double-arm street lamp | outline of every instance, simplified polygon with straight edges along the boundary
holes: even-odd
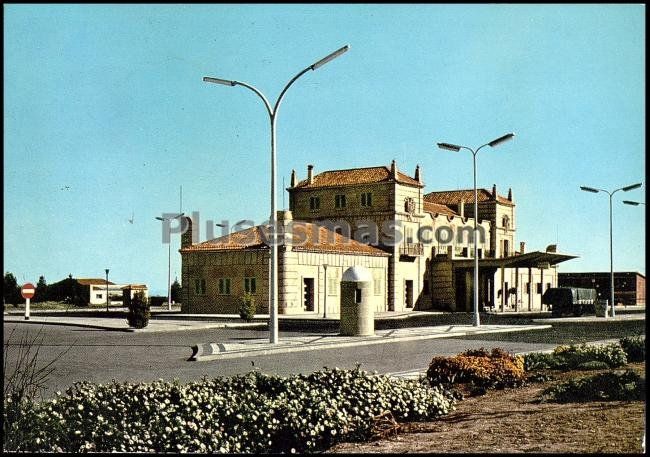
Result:
[[[514,133],[509,133],[479,147],[475,150],[465,146],[447,143],[437,143],[439,148],[455,152],[458,152],[462,149],[467,149],[473,154],[474,194],[474,232],[473,234],[474,250],[474,326],[480,327],[479,306],[479,277],[478,254],[478,235],[477,231],[478,209],[476,170],[476,156],[480,149],[486,146],[494,147],[514,137]]]
[[[643,183],[636,183],[610,192],[606,190],[584,186],[580,186],[580,189],[584,191],[593,193],[604,192],[609,195],[609,214],[610,248],[610,284],[611,288],[610,293],[610,304],[612,312],[612,317],[615,317],[614,281],[613,258],[613,246],[612,223],[612,198],[615,193],[621,190],[625,192],[641,187]]]
[[[638,202],[634,201],[624,200],[623,203],[626,204],[634,206],[643,205],[645,206],[647,204],[644,202]]]
[[[254,92],[263,102],[270,117],[271,129],[271,212],[270,221],[273,232],[273,239],[271,243],[269,291],[269,312],[270,316],[269,327],[271,343],[278,343],[278,286],[277,281],[278,259],[278,249],[276,235],[277,222],[276,207],[276,122],[278,109],[283,98],[288,89],[297,79],[308,71],[317,69],[346,52],[350,47],[346,45],[299,72],[285,85],[273,107],[263,93],[253,86],[244,82],[204,76],[203,81],[229,86],[242,86]]]
[[[168,293],[168,310],[170,311],[172,310],[171,289],[171,272],[170,274],[171,268],[171,224],[169,224],[169,221],[182,217],[185,213],[182,213],[175,216],[166,218],[158,217],[154,218],[164,222],[168,222],[168,289],[167,287]]]

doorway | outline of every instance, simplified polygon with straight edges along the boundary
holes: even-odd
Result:
[[[405,280],[405,304],[406,308],[413,308],[414,304],[413,284],[413,280]]]
[[[314,307],[315,303],[314,298],[314,278],[303,278],[303,307],[305,311],[314,311]]]

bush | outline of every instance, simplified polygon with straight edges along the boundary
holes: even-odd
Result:
[[[639,336],[631,336],[620,339],[620,344],[627,357],[628,362],[641,362],[645,361],[645,336]]]
[[[606,370],[610,368],[608,364],[602,361],[594,360],[591,361],[583,362],[576,367],[577,370]]]
[[[136,292],[133,297],[129,302],[127,316],[127,320],[130,327],[141,329],[147,326],[150,318],[149,302],[145,298],[143,292]]]
[[[160,452],[243,453],[312,452],[326,449],[337,442],[368,439],[377,417],[389,411],[398,421],[434,419],[454,409],[454,401],[449,392],[438,386],[432,387],[415,380],[396,379],[362,371],[352,370],[326,369],[309,374],[284,377],[253,372],[228,378],[205,379],[184,385],[174,382],[92,384],[87,382],[77,383],[64,394],[33,407],[35,422],[33,436],[18,449],[10,448],[5,450],[75,452]]]
[[[588,345],[584,343],[580,345],[558,346],[551,354],[537,353],[529,353],[524,356],[524,366],[527,371],[544,369],[561,370],[566,370],[577,369],[582,365],[589,362],[601,362],[606,364],[606,368],[617,368],[627,364],[627,357],[620,345],[616,343],[604,345]]]
[[[252,294],[247,292],[242,297],[240,306],[238,310],[241,318],[247,322],[251,322],[253,319],[256,311],[256,307],[255,298]]]
[[[512,387],[520,385],[525,381],[525,376],[523,360],[520,356],[514,356],[499,348],[495,348],[490,352],[482,348],[478,350],[469,350],[453,357],[433,357],[427,372],[427,377],[432,384],[468,384],[482,388],[497,388]]]
[[[543,391],[541,402],[555,402],[562,403],[596,401],[620,401],[645,400],[645,380],[633,371],[627,370],[621,373],[609,372],[588,377],[570,380],[549,388]]]

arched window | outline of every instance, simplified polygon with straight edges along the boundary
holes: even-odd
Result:
[[[503,228],[508,229],[509,229],[509,218],[506,214],[506,216],[503,216],[502,220],[502,224]]]

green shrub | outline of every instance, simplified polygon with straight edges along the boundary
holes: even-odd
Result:
[[[150,310],[148,301],[145,298],[143,292],[136,292],[133,297],[129,302],[127,316],[127,320],[130,327],[141,329],[147,326],[150,318]]]
[[[602,361],[594,360],[590,361],[584,362],[578,365],[577,365],[576,369],[581,370],[605,370],[610,368],[608,364]]]
[[[561,370],[566,370],[577,369],[582,365],[589,362],[601,362],[605,364],[607,368],[617,368],[627,364],[627,358],[625,353],[619,344],[615,343],[604,345],[588,345],[583,343],[579,345],[561,346],[556,347],[553,353],[548,354],[542,353],[529,353],[524,356],[524,366],[527,371],[546,369]]]
[[[432,384],[468,384],[481,388],[493,388],[513,387],[522,384],[525,380],[523,360],[520,356],[514,356],[499,348],[495,348],[490,352],[482,348],[478,350],[470,350],[452,357],[433,357],[427,372],[427,377]]]
[[[397,379],[360,370],[342,370],[334,368],[322,370],[306,375],[283,377],[256,372],[225,378],[206,379],[182,385],[177,382],[91,384],[87,382],[77,383],[64,394],[33,406],[34,432],[18,449],[6,447],[9,451],[106,452],[138,452],[267,453],[313,452],[326,449],[337,442],[368,439],[376,417],[388,411],[399,421],[432,420],[454,409],[454,400],[450,393],[439,386],[433,387],[415,380]]]
[[[242,296],[240,305],[238,310],[241,318],[247,322],[251,322],[253,319],[256,312],[256,308],[255,297],[250,293],[247,292]]]
[[[596,401],[613,401],[617,400],[628,401],[645,399],[645,380],[633,371],[627,370],[621,373],[609,372],[567,381],[547,389],[542,394],[541,402],[555,402],[562,403]]]
[[[626,354],[628,362],[641,362],[645,361],[645,336],[638,335],[640,336],[631,336],[620,339],[620,344],[622,348]]]

